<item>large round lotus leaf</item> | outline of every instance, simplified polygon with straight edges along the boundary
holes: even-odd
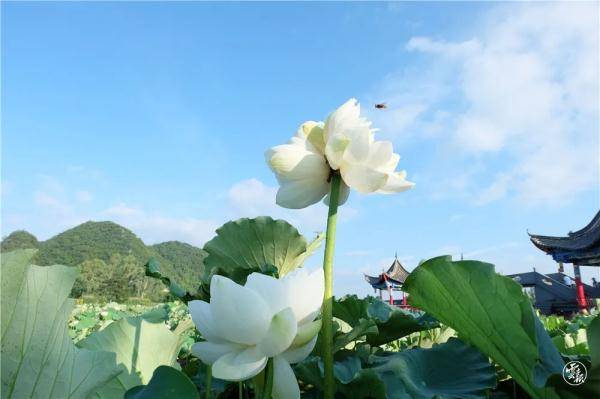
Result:
[[[138,386],[129,390],[125,395],[123,399],[160,399],[165,398],[190,399],[199,399],[199,394],[193,382],[183,373],[171,367],[165,366],[160,366],[154,372],[151,379],[147,385],[143,386]]]
[[[414,305],[432,315],[442,322],[457,331],[459,337],[475,346],[502,366],[532,397],[549,399],[558,397],[553,388],[543,388],[549,376],[562,371],[563,362],[556,348],[534,312],[531,302],[523,292],[521,286],[511,279],[495,273],[493,265],[477,261],[452,261],[450,257],[438,257],[429,260],[418,266],[410,275],[404,285],[404,289],[410,294],[409,301]]]
[[[301,265],[307,257],[317,249],[323,238],[320,234],[311,244],[294,227],[284,220],[275,220],[269,217],[259,217],[252,219],[245,218],[226,223],[217,230],[217,235],[211,240],[205,244],[204,249],[208,254],[204,261],[205,270],[203,281],[208,284],[212,276],[216,274],[227,276],[243,284],[248,274],[254,271],[259,271],[274,266],[281,277]]]
[[[359,298],[355,295],[347,295],[333,302],[333,316],[349,324],[352,328],[350,338],[354,339],[363,335],[369,344],[375,346],[386,344],[411,333],[437,327],[437,321],[432,317],[422,312],[412,312],[391,306],[375,297]],[[340,346],[346,340],[341,340]]]
[[[405,399],[456,398],[472,399],[484,397],[487,390],[493,388],[496,384],[496,377],[495,370],[486,357],[475,348],[467,345],[455,338],[451,338],[448,342],[435,346],[430,349],[413,349],[400,352],[383,357],[373,357],[372,362],[380,364],[373,368],[386,384],[387,399]]]
[[[78,343],[80,347],[93,350],[103,350],[116,353],[117,362],[126,368],[125,371],[96,391],[91,397],[107,399],[122,398],[125,392],[129,389],[149,382],[155,369],[162,365],[178,367],[177,356],[182,344],[182,338],[169,330],[165,323],[154,323],[141,317],[130,317],[114,322],[102,330],[94,333]]]
[[[1,311],[2,327],[1,350],[1,364],[2,398],[85,398],[123,371],[117,366],[114,353],[103,351],[92,351],[75,347],[68,334],[67,321],[73,307],[73,300],[68,297],[78,272],[76,268],[58,265],[42,267],[29,264],[36,251],[30,250],[20,250],[2,254],[1,271]]]
[[[484,355],[475,348],[452,337],[448,342],[437,345],[430,349],[412,349],[399,352],[379,352],[381,356],[369,355],[367,360],[361,358],[360,354],[353,351],[339,352],[335,355],[334,374],[336,382],[336,391],[345,398],[356,399],[368,398],[379,399],[416,399],[455,398],[472,399],[485,397],[486,391],[493,388],[496,383],[496,375],[494,367]],[[296,375],[304,382],[322,390],[323,384],[323,364],[320,358],[310,357],[295,366]]]

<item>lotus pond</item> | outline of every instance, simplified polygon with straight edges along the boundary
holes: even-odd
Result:
[[[540,318],[518,283],[495,272],[494,265],[476,260],[453,261],[448,255],[425,260],[412,271],[402,286],[414,311],[393,307],[374,297],[333,297],[333,267],[338,213],[352,190],[362,194],[390,195],[412,189],[405,171],[396,171],[400,156],[394,153],[391,142],[375,140],[375,130],[361,113],[358,102],[352,98],[320,122],[303,122],[289,142],[266,150],[265,159],[278,180],[277,205],[294,209],[306,208],[322,200],[328,205],[325,233],[308,240],[290,223],[267,216],[226,222],[202,248],[208,255],[198,267],[204,272],[192,293],[161,272],[159,262],[150,258],[145,267],[146,276],[160,280],[175,301],[150,307],[134,305],[77,305],[69,296],[79,270],[69,265],[37,266],[31,263],[36,250],[18,250],[2,254],[2,398],[173,398],[182,399],[235,398],[290,399],[301,398],[501,398],[592,398],[600,395],[600,320],[594,312],[568,321],[557,317]],[[576,385],[563,378],[565,365],[572,360],[588,371]],[[303,264],[324,243],[323,269],[307,270]]]

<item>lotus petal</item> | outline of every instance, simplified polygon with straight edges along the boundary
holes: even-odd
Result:
[[[390,194],[402,192],[412,188],[415,185],[412,182],[405,180],[406,174],[405,170],[398,172],[389,174],[386,184],[380,189],[376,192],[383,194]]]
[[[278,356],[274,358],[273,366],[274,368],[272,397],[275,399],[291,399],[300,398],[300,391],[296,377],[289,363],[283,358]]]
[[[216,275],[211,278],[210,290],[211,296],[210,308],[213,315],[219,315],[214,321],[220,334],[223,338],[236,343],[254,345],[261,341],[268,330],[271,322],[272,314],[268,305],[259,294],[250,289],[244,287],[223,276]]]
[[[341,174],[344,181],[350,187],[355,189],[361,193],[366,194],[374,192],[382,188],[386,184],[388,177],[388,173],[381,172],[361,164],[344,164],[341,169]]]
[[[309,273],[305,268],[299,268],[288,274],[283,279],[288,287],[290,303],[299,324],[301,324],[312,321],[321,309],[324,293],[324,277],[322,269],[317,269]]]
[[[291,308],[286,308],[273,317],[269,330],[261,342],[257,345],[259,350],[267,357],[273,357],[285,351],[291,344],[297,333],[298,325]]]
[[[215,378],[231,381],[239,381],[248,379],[254,377],[263,370],[267,362],[267,357],[262,354],[255,346],[250,348],[236,352],[231,352],[219,358],[212,366],[212,373]]]
[[[191,348],[191,352],[205,364],[211,365],[221,357],[229,353],[238,352],[246,347],[242,345],[228,342],[221,343],[217,343],[206,341],[194,343]]]
[[[310,355],[315,346],[317,339],[318,335],[315,335],[311,341],[304,345],[296,348],[293,347],[282,353],[280,356],[284,358],[288,363],[293,364],[300,362]]]
[[[209,303],[199,300],[196,300],[188,302],[188,308],[193,321],[196,327],[205,339],[215,342],[225,342],[220,336],[219,332],[216,329],[216,325],[211,312]]]

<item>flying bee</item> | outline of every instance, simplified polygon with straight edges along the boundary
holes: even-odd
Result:
[[[379,103],[375,104],[375,108],[378,109],[387,109],[387,103],[383,102],[385,103]]]

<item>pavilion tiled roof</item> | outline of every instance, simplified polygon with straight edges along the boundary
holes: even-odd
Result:
[[[567,236],[561,237],[538,235],[529,234],[533,244],[540,249],[553,257],[555,261],[559,262],[572,263],[577,265],[600,266],[600,210],[588,225],[577,231],[573,232],[569,232]]]
[[[409,275],[410,274],[402,265],[396,257],[392,265],[388,269],[387,271],[383,273],[378,276],[374,276],[364,275],[365,279],[373,288],[380,289],[387,289],[386,281],[392,284],[401,286]]]
[[[410,274],[401,264],[396,258],[386,273],[387,277],[399,283],[404,283],[406,279]]]

